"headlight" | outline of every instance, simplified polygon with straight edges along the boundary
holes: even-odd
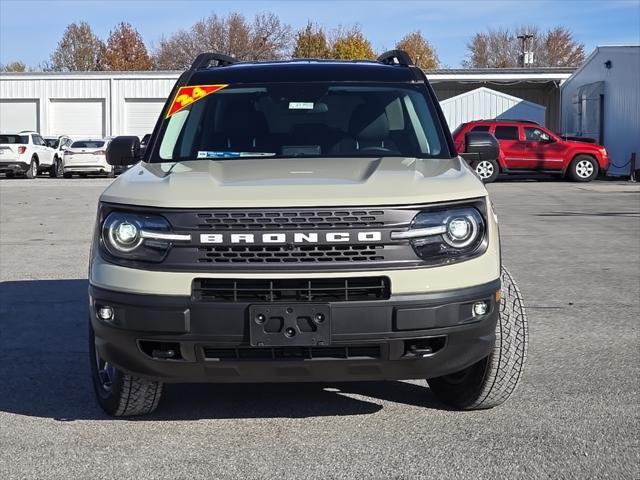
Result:
[[[392,232],[391,238],[396,240],[408,239],[419,257],[425,261],[432,264],[445,263],[472,257],[482,252],[485,241],[485,222],[482,215],[475,207],[461,207],[437,211],[422,212],[416,216],[409,230],[400,232]]]
[[[105,219],[102,226],[101,244],[108,254],[114,257],[133,260],[141,260],[153,262],[159,262],[163,260],[174,241],[187,241],[191,239],[190,235],[171,234],[171,228],[167,220],[160,216],[118,212],[112,212]]]

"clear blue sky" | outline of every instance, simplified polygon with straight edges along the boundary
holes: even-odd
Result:
[[[122,21],[130,22],[142,35],[148,47],[153,48],[162,36],[189,27],[196,21],[212,13],[225,14],[236,10],[251,18],[256,12],[271,11],[295,28],[303,27],[309,19],[331,29],[341,24],[347,26],[358,23],[377,51],[390,48],[407,32],[419,29],[436,48],[442,64],[451,68],[459,67],[466,54],[466,44],[474,33],[488,28],[509,27],[524,24],[534,24],[544,29],[560,24],[569,26],[577,40],[585,44],[587,55],[596,45],[640,44],[640,0],[519,0],[379,1],[300,0],[282,1],[255,1],[91,0],[0,0],[0,64],[20,60],[32,66],[48,59],[68,23],[86,20],[100,37],[105,38],[113,26]]]

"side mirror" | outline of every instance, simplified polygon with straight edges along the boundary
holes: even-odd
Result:
[[[107,147],[106,152],[106,159],[108,164],[115,166],[125,166],[137,163],[140,159],[140,139],[136,136],[118,136],[111,141]]]
[[[468,161],[495,160],[499,157],[500,148],[498,140],[489,132],[470,132],[465,135],[465,152],[460,155]]]

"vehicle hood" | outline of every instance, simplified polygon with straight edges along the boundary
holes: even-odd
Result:
[[[421,204],[487,196],[485,188],[461,158],[443,159],[427,159],[384,157],[380,158],[319,158],[206,160],[162,163],[139,163],[120,176],[102,194],[101,201],[122,204],[174,208],[206,208],[377,205]]]
[[[577,147],[586,150],[594,150],[598,151],[604,148],[601,144],[586,142],[574,140],[563,140],[564,143],[568,145],[573,147]]]

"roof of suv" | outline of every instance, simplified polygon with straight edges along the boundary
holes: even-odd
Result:
[[[288,61],[256,62],[241,62],[223,66],[194,70],[189,80],[188,84],[229,83],[316,82],[357,82],[361,81],[376,82],[420,82],[425,81],[415,67],[399,65],[389,65],[371,61],[337,61],[315,60],[292,60]]]
[[[465,125],[468,125],[482,123],[486,123],[505,124],[503,123],[512,124],[519,124],[519,123],[531,125],[540,125],[539,123],[531,120],[515,119],[484,119],[482,120],[473,120],[465,123]]]

